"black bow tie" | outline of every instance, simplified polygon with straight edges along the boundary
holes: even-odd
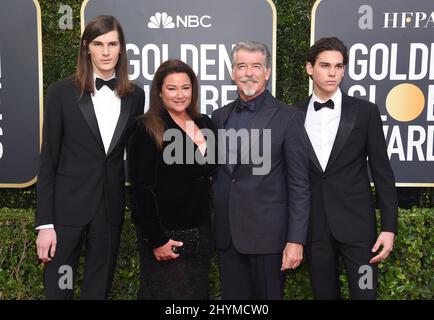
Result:
[[[97,77],[95,81],[95,86],[97,90],[99,90],[105,85],[112,90],[114,90],[116,85],[116,78],[111,78],[113,79],[107,80],[107,81]]]
[[[321,103],[317,101],[314,102],[314,107],[315,111],[317,111],[324,107],[327,107],[331,109],[334,109],[334,103],[332,99],[330,99],[325,102],[326,103]]]
[[[247,109],[251,112],[254,112],[255,110],[255,105],[252,103],[247,102],[242,100],[243,99],[239,99],[240,103],[237,105],[236,110],[238,112],[240,112],[246,109]]]

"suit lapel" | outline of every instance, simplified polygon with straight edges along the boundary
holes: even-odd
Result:
[[[249,154],[254,147],[255,149],[255,145],[259,143],[259,140],[262,135],[263,131],[271,120],[277,110],[276,102],[274,97],[268,92],[266,96],[262,106],[260,107],[249,128],[245,128],[249,131],[249,138],[253,140],[250,141],[250,146],[240,155],[240,159],[245,159],[245,157],[249,157]],[[251,129],[259,129],[259,134],[251,135]],[[238,169],[239,163],[233,167],[234,171]]]
[[[309,156],[312,162],[319,171],[319,172],[323,173],[324,172],[320,164],[316,154],[309,138],[308,136],[308,148]]]
[[[119,118],[112,138],[110,144],[107,154],[108,157],[117,144],[122,135],[130,117],[131,109],[130,105],[131,101],[128,96],[121,99],[121,108]]]
[[[269,93],[267,93],[267,96],[264,101],[253,121],[248,129],[250,133],[250,129],[258,129],[260,130],[258,135],[254,135],[250,134],[251,141],[250,142],[250,148],[245,148],[247,149],[241,156],[241,160],[249,153],[251,148],[253,148],[259,141],[260,136],[261,138],[263,131],[261,130],[265,129],[277,110],[276,102],[273,96]]]
[[[238,99],[227,105],[227,108],[222,108],[221,111],[221,116],[218,129],[225,129],[225,126],[229,116],[237,103],[238,103]]]
[[[100,133],[96,116],[90,93],[86,92],[84,92],[82,96],[78,98],[78,105],[86,121],[94,135],[98,143],[104,152],[105,154],[105,151],[102,139]]]
[[[326,171],[329,169],[338,156],[346,142],[352,130],[354,125],[357,112],[357,106],[355,101],[350,99],[348,95],[342,93],[341,117],[337,133],[328,162],[327,161]]]
[[[323,173],[323,170],[320,164],[318,159],[311,142],[309,136],[308,137],[308,150],[310,159],[320,173]],[[305,113],[305,116],[307,114],[307,110],[311,97],[310,95],[310,97],[302,101],[299,105],[300,109]]]
[[[226,108],[222,108],[220,118],[218,124],[218,128],[216,129],[221,129],[225,130],[226,123],[231,113],[235,106],[238,102],[238,99],[227,105],[227,107]],[[226,144],[220,144],[221,140],[219,138],[218,141],[218,152],[224,152],[226,153],[225,158],[226,159],[225,163],[223,167],[231,177],[232,173],[233,175],[234,166],[236,165],[232,164],[229,164],[229,153],[228,148]]]

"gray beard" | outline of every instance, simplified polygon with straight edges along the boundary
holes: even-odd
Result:
[[[245,96],[250,96],[248,97],[253,96],[257,93],[256,92],[254,89],[246,89],[244,90],[243,91],[243,92]]]

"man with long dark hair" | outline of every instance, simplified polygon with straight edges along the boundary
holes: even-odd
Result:
[[[46,95],[42,146],[37,188],[36,226],[39,231],[36,243],[39,259],[46,263],[44,274],[46,299],[71,299],[76,270],[83,245],[85,245],[85,264],[81,295],[81,299],[106,299],[112,283],[124,213],[124,171],[123,158],[125,145],[132,128],[133,119],[144,111],[144,92],[128,80],[125,38],[119,22],[113,16],[98,16],[88,23],[81,38],[76,75],[51,84]]]

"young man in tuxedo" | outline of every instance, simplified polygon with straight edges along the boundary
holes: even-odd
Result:
[[[135,118],[144,111],[144,92],[128,80],[125,38],[119,22],[113,16],[98,16],[88,23],[81,38],[76,75],[50,85],[46,98],[40,166],[38,177],[36,223],[38,234],[36,244],[39,259],[46,263],[44,273],[46,299],[72,299],[75,273],[83,245],[85,249],[85,266],[81,294],[81,299],[106,299],[112,283],[124,214],[124,149]]]
[[[340,290],[338,274],[339,257],[342,258],[348,277],[350,293],[353,299],[376,299],[378,275],[377,264],[386,259],[393,247],[395,233],[397,232],[397,200],[394,177],[389,161],[378,106],[372,103],[346,95],[339,87],[348,60],[347,49],[338,38],[321,38],[309,49],[306,69],[314,84],[313,95],[301,102],[297,106],[306,113],[305,126],[309,139],[311,202],[311,217],[306,254],[314,294],[317,299],[340,299]],[[377,238],[375,208],[377,204],[381,212],[381,231]],[[368,163],[375,186],[375,202],[371,191],[368,169]]]

